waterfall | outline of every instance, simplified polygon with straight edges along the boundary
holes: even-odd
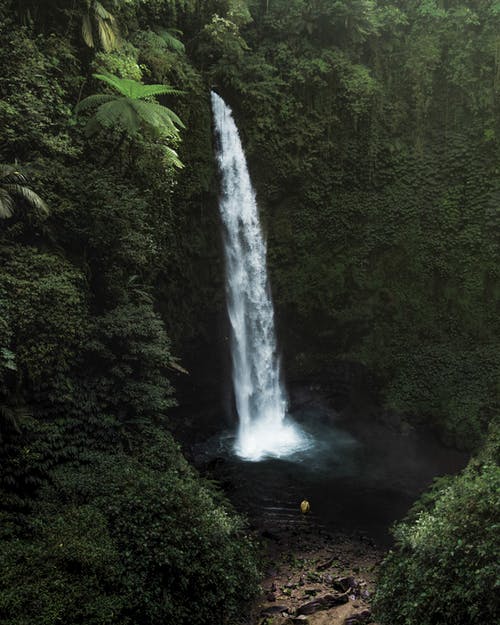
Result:
[[[235,450],[238,455],[246,459],[255,461],[267,456],[283,457],[307,446],[306,439],[297,426],[287,418],[287,398],[282,384],[275,334],[274,311],[269,287],[266,264],[266,246],[262,236],[256,199],[239,135],[231,110],[220,96],[212,92],[211,96],[217,142],[217,158],[220,169],[222,186],[219,206],[224,228],[224,245],[225,249],[227,306],[231,330],[232,379],[239,424]]]

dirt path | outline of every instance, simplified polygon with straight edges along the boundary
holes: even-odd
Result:
[[[266,545],[268,560],[263,583],[263,592],[254,607],[250,625],[366,625],[374,623],[371,614],[370,602],[373,591],[376,569],[384,554],[366,537],[347,537],[343,535],[332,535],[313,526],[306,517],[303,521],[290,528],[282,528],[276,533],[264,530],[262,534]]]

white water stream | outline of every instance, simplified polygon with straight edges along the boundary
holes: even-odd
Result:
[[[266,246],[262,236],[256,199],[239,135],[231,110],[219,95],[212,92],[211,97],[218,148],[217,153],[222,185],[219,207],[225,230],[224,242],[226,261],[226,278],[227,306],[231,328],[231,344],[233,389],[239,420],[239,427],[235,450],[238,455],[246,459],[256,461],[268,456],[283,457],[310,446],[308,440],[298,427],[287,418],[287,399],[282,383],[275,335],[274,312],[268,281],[266,262]]]

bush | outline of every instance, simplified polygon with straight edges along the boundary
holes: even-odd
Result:
[[[0,562],[0,584],[3,590],[0,600],[0,623],[12,625],[51,625],[55,623],[95,625],[134,625],[138,623],[192,625],[234,622],[241,608],[256,592],[258,577],[252,543],[245,535],[239,519],[223,504],[210,486],[203,483],[184,460],[168,436],[155,435],[136,457],[96,453],[88,465],[61,466],[53,472],[53,485],[44,490],[33,514],[17,527],[24,527],[22,534],[8,535],[9,522],[2,523],[4,540]]]
[[[478,461],[472,461],[460,476],[438,481],[432,492],[423,496],[405,521],[397,525],[394,531],[396,549],[390,552],[382,565],[375,600],[375,609],[380,625],[483,625],[498,622],[499,613],[497,600],[500,575],[498,556],[500,548],[498,515],[500,486],[500,469],[491,450]]]

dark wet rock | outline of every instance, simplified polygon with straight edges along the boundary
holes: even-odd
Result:
[[[269,606],[261,610],[260,616],[265,617],[288,612],[288,610],[287,606],[281,605],[272,605],[274,606]]]
[[[326,570],[331,567],[335,560],[336,559],[332,557],[326,561],[318,565],[316,568],[317,571],[322,571]]]
[[[283,625],[309,625],[309,619],[304,615],[300,615],[296,616],[292,616],[286,619],[283,623]]]
[[[333,581],[332,586],[337,590],[344,593],[353,588],[355,588],[356,584],[355,578],[351,576],[347,576],[343,577],[337,578]]]
[[[309,615],[321,610],[325,610],[335,606],[347,603],[348,599],[347,595],[336,595],[331,594],[320,597],[302,605],[298,608],[297,613],[300,614]]]
[[[367,609],[361,612],[353,614],[345,619],[344,625],[364,625],[370,623],[372,619],[371,611]]]
[[[261,532],[261,536],[266,539],[279,543],[281,542],[281,537],[277,534],[266,529]]]

